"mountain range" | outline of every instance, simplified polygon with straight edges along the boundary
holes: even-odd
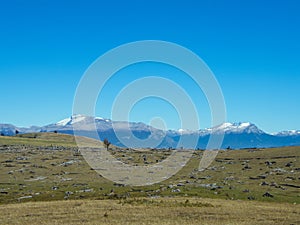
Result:
[[[94,138],[100,137],[101,141],[106,138],[113,144],[120,147],[167,148],[190,148],[205,149],[211,135],[224,135],[223,143],[220,148],[224,149],[227,148],[235,149],[248,148],[262,148],[300,145],[300,130],[284,131],[271,134],[267,133],[260,129],[254,124],[248,122],[232,123],[226,123],[210,128],[203,129],[195,131],[181,129],[164,131],[140,122],[112,121],[113,120],[103,118],[80,115],[74,115],[69,118],[67,118],[56,123],[43,126],[32,126],[28,128],[17,127],[10,124],[0,124],[0,132],[2,136],[10,136],[15,135],[16,130],[20,133],[43,132],[55,132],[69,134],[74,134]]]

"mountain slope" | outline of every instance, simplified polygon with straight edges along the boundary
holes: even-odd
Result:
[[[56,132],[68,134],[74,134],[88,137],[101,139],[108,138],[112,144],[123,147],[176,148],[196,148],[205,149],[211,135],[219,136],[224,134],[224,139],[221,148],[230,148],[234,149],[243,148],[254,148],[291,146],[300,145],[300,131],[286,131],[273,134],[266,133],[260,129],[254,124],[248,122],[238,123],[224,123],[214,127],[195,131],[185,130],[181,129],[177,131],[173,130],[166,131],[160,130],[140,122],[113,121],[99,117],[95,117],[80,115],[74,115],[69,118],[64,119],[56,123],[47,125],[42,127],[19,128],[13,125],[7,124],[0,124],[0,131],[2,135],[14,135],[17,129],[20,133],[41,132]]]

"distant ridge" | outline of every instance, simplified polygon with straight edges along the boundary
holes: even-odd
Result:
[[[293,146],[300,145],[300,131],[295,130],[289,131],[283,131],[271,134],[267,133],[260,129],[254,124],[249,122],[229,123],[227,122],[214,127],[194,131],[181,129],[164,131],[140,122],[113,121],[109,119],[105,119],[100,117],[94,117],[82,115],[74,115],[69,118],[64,119],[58,122],[40,127],[34,126],[27,128],[22,128],[9,124],[0,124],[0,131],[1,135],[10,136],[14,135],[17,129],[20,133],[43,132],[55,132],[70,134],[74,134],[73,128],[76,128],[77,133],[83,136],[97,138],[93,132],[96,125],[97,132],[101,140],[108,138],[112,144],[123,147],[126,139],[126,147],[173,148],[190,148],[188,141],[199,137],[197,144],[193,148],[205,149],[210,135],[219,135],[224,134],[224,140],[221,149],[229,148],[233,149],[248,148],[263,148],[272,147]],[[136,138],[140,140],[150,139],[146,146],[141,146],[140,142],[135,141]],[[185,142],[178,146],[180,137],[184,137]]]

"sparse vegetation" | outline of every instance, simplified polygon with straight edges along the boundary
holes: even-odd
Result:
[[[1,224],[20,224],[24,225],[35,224],[85,224],[89,225],[96,224],[103,224],[107,225],[122,224],[128,225],[141,224],[151,225],[156,224],[163,225],[176,224],[180,225],[185,224],[209,224],[220,225],[229,224],[244,225],[259,224],[263,225],[284,224],[299,224],[299,207],[285,203],[285,204],[258,202],[234,201],[230,200],[189,198],[189,203],[186,205],[186,198],[165,198],[161,199],[153,199],[149,200],[141,199],[124,204],[120,204],[118,200],[84,200],[41,202],[36,202],[2,205],[0,208],[1,212],[0,219]]]
[[[220,151],[215,161],[203,172],[197,170],[202,151],[197,151],[185,167],[176,175],[161,183],[143,187],[132,187],[114,183],[105,179],[91,168],[80,155],[73,136],[51,133],[38,133],[34,134],[19,134],[14,137],[0,136],[0,152],[1,156],[0,173],[0,202],[2,213],[0,224],[35,224],[41,215],[47,225],[52,221],[59,223],[86,224],[140,224],[141,220],[146,224],[247,224],[287,223],[287,224],[298,223],[300,196],[299,192],[300,162],[300,147],[293,147],[270,149],[253,149]],[[165,159],[171,154],[171,150],[138,149],[123,149],[112,146],[109,150],[114,157],[126,163],[134,165],[143,165],[152,164]],[[135,216],[126,217],[129,213]],[[87,143],[92,140],[84,139]],[[95,210],[88,211],[89,207]]]

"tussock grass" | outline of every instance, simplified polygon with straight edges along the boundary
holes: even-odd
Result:
[[[142,187],[133,187],[116,184],[104,178],[89,166],[79,153],[73,136],[51,133],[24,134],[14,137],[0,137],[0,211],[0,224],[175,224],[299,224],[299,213],[300,195],[299,191],[300,165],[300,147],[292,147],[268,149],[251,149],[220,151],[215,160],[206,170],[202,171],[197,170],[203,152],[198,150],[184,168],[172,177],[158,184]],[[148,165],[164,159],[172,152],[167,150],[143,149],[123,149],[112,146],[110,151],[113,156],[126,163],[136,165]],[[82,142],[88,146],[103,146],[99,142],[82,137]],[[266,192],[270,193],[274,197],[262,197]]]
[[[249,202],[215,199],[210,199],[188,198],[188,205],[186,205],[187,198],[165,198],[161,199],[137,199],[121,205],[118,200],[82,200],[42,202],[35,202],[16,204],[10,204],[0,207],[1,212],[0,219],[0,224],[21,224],[25,225],[34,224],[112,224],[160,224],[164,225],[171,224],[214,224],[218,225],[231,224],[244,225],[255,224],[299,224],[300,220],[299,217],[300,211],[299,207],[290,204],[282,203]]]

